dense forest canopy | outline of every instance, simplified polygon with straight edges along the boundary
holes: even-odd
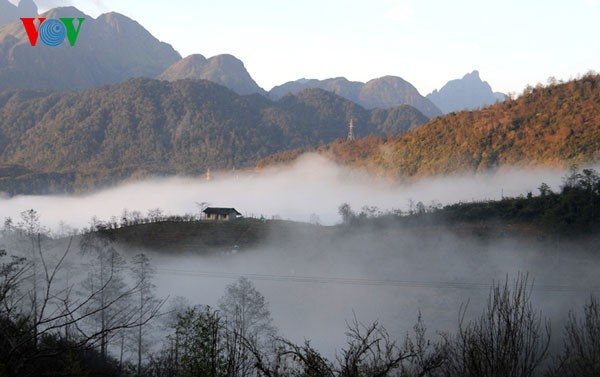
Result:
[[[379,175],[395,178],[465,172],[481,172],[508,166],[567,166],[573,163],[597,162],[600,158],[600,75],[590,73],[582,78],[564,83],[551,82],[546,86],[528,87],[520,97],[479,110],[454,113],[433,119],[425,125],[405,134],[380,138],[366,137],[353,143],[338,141],[319,147],[285,152],[265,159],[259,163],[259,167],[289,161],[307,151],[316,151],[340,163],[354,167],[363,167]]]
[[[169,82],[147,79],[133,79],[121,84],[72,93],[21,91],[0,92],[0,190],[12,194],[74,191],[111,184],[125,179],[156,175],[203,175],[207,169],[232,169],[253,166],[259,159],[283,150],[320,145],[347,136],[349,120],[353,118],[356,136],[399,134],[425,123],[427,118],[409,105],[386,110],[367,110],[332,93],[317,89],[307,90],[273,102],[259,95],[241,96],[212,82],[188,80]]]

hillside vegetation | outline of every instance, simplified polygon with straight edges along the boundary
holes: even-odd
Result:
[[[594,162],[600,160],[600,76],[590,74],[580,79],[561,84],[551,84],[545,87],[528,88],[517,100],[510,100],[476,111],[453,113],[432,120],[419,128],[405,134],[384,138],[364,138],[352,143],[339,141],[310,150],[327,156],[337,162],[355,167],[364,167],[377,174],[395,179],[404,177],[467,172],[480,172],[505,166],[562,166],[574,163]],[[296,150],[270,157],[260,162],[258,166],[263,167],[270,164],[288,162],[308,150]]]
[[[121,84],[72,93],[45,92],[16,90],[0,92],[0,190],[13,194],[76,191],[115,183],[125,179],[157,175],[203,175],[207,169],[229,169],[254,166],[259,159],[283,150],[320,145],[346,136],[349,119],[353,119],[357,136],[397,134],[426,123],[427,118],[414,108],[403,106],[387,110],[367,110],[332,93],[317,89],[306,90],[294,96],[288,95],[275,103],[259,95],[242,96],[212,82],[186,80],[170,82],[139,78]]]

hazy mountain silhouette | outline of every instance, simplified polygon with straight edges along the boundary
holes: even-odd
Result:
[[[224,86],[242,95],[255,93],[266,94],[264,90],[258,86],[247,71],[242,61],[231,55],[225,54],[215,56],[208,59],[199,54],[193,54],[173,64],[158,76],[159,79],[173,81],[183,79],[203,79],[211,81]]]
[[[333,92],[356,103],[368,109],[377,108],[388,108],[405,104],[410,105],[416,108],[429,118],[435,117],[443,114],[432,102],[421,95],[415,87],[400,77],[390,76],[383,77],[371,80],[366,83],[350,81],[345,78],[341,77],[323,80],[309,79],[311,80],[303,79],[286,83],[275,87],[270,90],[269,95],[273,98],[277,99],[289,93],[293,94],[308,88],[318,88]]]
[[[72,7],[53,9],[39,16],[48,18],[71,17],[86,17],[76,44],[73,48],[66,41],[58,47],[48,47],[39,41],[35,48],[31,46],[19,17],[34,17],[37,13],[37,8],[32,0],[23,0],[18,8],[6,0],[0,0],[0,20],[6,20],[7,25],[0,28],[0,89],[9,88],[75,90],[116,83],[135,77],[158,78],[171,81],[182,79],[206,79],[227,87],[241,94],[259,93],[265,95],[265,91],[259,87],[246,70],[242,61],[230,55],[220,55],[207,59],[198,54],[183,59],[170,45],[159,41],[155,38],[137,22],[117,13],[106,13],[94,19]]]
[[[17,6],[14,5],[7,0],[0,0],[0,26],[12,23],[19,22],[20,17],[35,17],[38,10],[36,4],[31,0],[21,0]]]
[[[181,59],[180,55],[169,45],[156,39],[138,23],[118,13],[106,13],[94,19],[73,7],[53,9],[39,16],[48,18],[71,17],[85,17],[76,45],[71,47],[67,40],[57,47],[49,47],[40,42],[35,47],[31,46],[21,21],[0,27],[0,88],[19,88],[72,90],[119,82],[134,76],[155,77],[176,61]]]
[[[455,111],[457,111],[481,108],[505,99],[505,95],[497,92],[493,92],[491,87],[487,82],[480,80],[479,72],[476,70],[467,74],[461,79],[451,80],[439,90],[435,90],[431,93],[427,95],[427,98],[446,114]]]
[[[168,44],[159,41],[137,22],[117,13],[106,13],[94,19],[73,7],[57,8],[40,15],[47,18],[72,17],[86,17],[75,47],[66,42],[57,47],[48,47],[40,42],[33,48],[18,17],[25,16],[33,17],[38,11],[33,0],[22,0],[18,7],[5,0],[0,0],[0,25],[4,22],[9,23],[0,27],[0,89],[12,88],[67,90],[75,90],[116,83],[135,77],[157,78],[170,81],[185,79],[205,79],[224,86],[240,94],[267,94],[253,79],[244,66],[242,61],[231,55],[218,55],[207,59],[199,54],[190,55],[184,59]],[[318,88],[333,92],[366,108],[389,108],[401,105],[411,105],[430,118],[441,115],[442,111],[430,100],[420,95],[415,87],[400,77],[384,76],[365,83],[353,82],[341,77],[324,80],[297,80],[273,88],[268,94],[272,99],[278,99],[289,93],[293,94],[305,89]],[[475,88],[461,89],[460,84],[458,91],[470,93],[468,108],[495,102],[488,84],[482,83],[474,71],[475,77],[464,77]],[[462,103],[468,99],[456,98],[456,84],[450,82],[439,93],[435,92],[429,95],[445,104],[443,97],[452,97],[445,102],[458,101]],[[475,85],[479,79],[479,88]]]
[[[301,79],[294,81],[287,82],[281,85],[273,87],[269,92],[270,96],[275,99],[278,99],[288,94],[293,94],[309,88],[317,88],[333,92],[356,103],[359,101],[360,89],[364,84],[363,82],[350,81],[343,77],[336,77],[323,80],[311,79]]]

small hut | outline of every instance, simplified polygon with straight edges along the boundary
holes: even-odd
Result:
[[[234,208],[207,207],[203,212],[206,220],[219,221],[228,221],[238,219],[243,215]]]

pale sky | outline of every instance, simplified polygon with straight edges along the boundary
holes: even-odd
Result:
[[[600,71],[600,0],[509,0],[497,1],[475,0],[300,0],[170,0],[35,0],[41,11],[57,6],[73,5],[92,17],[110,11],[116,11],[136,20],[160,40],[171,44],[183,57],[196,52],[208,57],[224,53],[232,54],[242,60],[251,75],[259,85],[268,90],[279,84],[304,77],[321,79],[343,76],[351,80],[365,81],[386,75],[400,76],[411,83],[424,95],[446,83],[476,69],[495,91],[520,93],[527,84],[546,83],[550,75],[564,81],[591,70]]]

